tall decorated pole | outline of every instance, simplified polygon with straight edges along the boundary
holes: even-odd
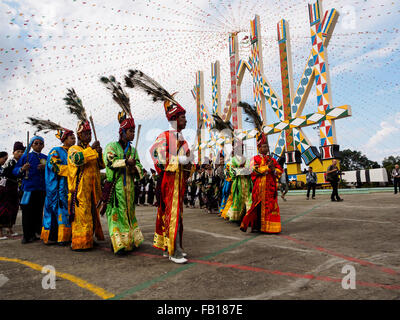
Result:
[[[327,54],[324,44],[323,31],[323,25],[324,25],[321,12],[322,12],[321,4],[319,0],[318,0],[313,4],[308,4],[312,47],[312,51],[315,74],[315,81],[317,97],[318,111],[326,111],[330,110],[332,101],[331,97],[329,75],[328,71]],[[336,141],[336,137],[335,124],[333,120],[325,119],[319,123],[320,137],[320,144],[321,158],[324,170],[332,163],[332,159],[336,158],[339,148]]]
[[[250,62],[252,66],[253,86],[253,92],[255,104],[258,111],[265,125],[267,123],[266,114],[265,100],[263,90],[263,66],[262,45],[260,27],[260,18],[257,14],[250,24],[251,28],[250,40],[251,42],[251,53]]]
[[[242,113],[238,111],[238,103],[241,99],[240,86],[239,88],[236,74],[238,65],[239,58],[238,41],[237,33],[231,33],[229,36],[229,46],[230,68],[231,92],[231,107],[232,125],[235,130],[242,130]]]
[[[203,120],[201,116],[201,107],[204,101],[204,82],[203,73],[202,71],[198,71],[196,75],[196,88],[195,86],[196,94],[196,103],[197,111],[196,109],[197,117],[197,128],[201,127],[203,123]],[[198,143],[198,164],[202,164],[202,150],[201,146],[202,138],[202,131],[204,130],[200,130],[197,135]]]
[[[220,114],[221,112],[221,104],[220,99],[221,95],[220,82],[220,63],[221,62],[217,61],[216,62],[211,64],[211,76],[212,96],[212,113],[215,114]]]
[[[293,81],[292,66],[290,45],[288,24],[286,20],[282,19],[277,25],[277,29],[279,49],[281,73],[281,78],[283,101],[282,99],[284,120],[288,120],[292,118],[291,102],[291,98],[293,95]],[[286,161],[288,174],[298,174],[301,170],[301,153],[295,149],[295,146],[293,134],[293,130],[284,130],[285,140],[285,159]]]

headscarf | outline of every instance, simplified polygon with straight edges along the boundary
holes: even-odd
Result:
[[[39,140],[43,142],[44,144],[44,139],[42,137],[38,136],[34,136],[30,139],[29,144],[28,150],[29,149],[31,148],[33,143],[35,140]]]

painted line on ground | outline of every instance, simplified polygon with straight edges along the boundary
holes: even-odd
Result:
[[[365,266],[382,271],[383,272],[393,275],[399,275],[400,273],[397,271],[386,267],[382,267],[374,264],[368,261],[348,256],[333,251],[313,244],[290,236],[284,235],[278,235],[281,237],[291,241],[316,250],[341,258],[345,260],[357,263],[361,265]]]
[[[67,280],[73,283],[82,288],[87,290],[104,299],[109,299],[115,296],[115,294],[109,292],[102,288],[90,283],[85,280],[70,274],[60,272],[56,271],[56,276]],[[12,262],[24,265],[30,268],[41,272],[43,270],[43,266],[26,260],[16,259],[14,258],[0,257],[0,261]]]
[[[378,221],[374,220],[356,219],[347,218],[337,217],[327,217],[315,216],[309,217],[307,216],[303,218],[316,219],[324,219],[337,220],[341,221],[343,220],[347,221],[366,222],[382,224],[392,224],[392,222],[388,221]]]
[[[185,231],[188,231],[200,233],[212,236],[218,238],[225,238],[233,240],[241,240],[242,238],[231,236],[229,236],[217,233],[210,232],[202,230],[189,228],[185,228]]]

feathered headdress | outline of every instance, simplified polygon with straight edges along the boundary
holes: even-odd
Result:
[[[63,99],[66,103],[68,109],[72,114],[76,115],[79,120],[77,128],[77,134],[79,135],[81,132],[86,131],[91,131],[91,129],[89,121],[86,112],[85,108],[83,106],[82,101],[77,95],[74,89],[72,87],[71,89],[67,89],[68,91],[67,96]]]
[[[227,130],[231,131],[232,134],[234,130],[232,125],[230,121],[224,121],[217,113],[213,113],[212,115],[214,119],[214,123],[212,125],[212,129],[215,129],[219,131]]]
[[[168,121],[175,120],[178,115],[186,113],[185,109],[174,99],[174,95],[177,93],[171,94],[166,90],[158,83],[153,79],[148,76],[139,70],[129,70],[128,76],[125,76],[125,83],[127,87],[132,88],[136,87],[145,91],[149,95],[151,96],[154,102],[160,101],[164,101],[164,107],[166,115]]]
[[[114,76],[102,77],[101,76],[100,80],[112,94],[113,100],[121,107],[122,111],[118,113],[118,120],[120,124],[120,134],[125,130],[129,128],[135,128],[135,124],[134,119],[131,112],[130,100],[128,95],[123,89],[120,82],[117,82]]]
[[[248,117],[245,120],[245,121],[253,124],[255,128],[258,132],[257,137],[257,146],[259,146],[263,144],[268,144],[268,142],[267,137],[263,131],[263,122],[255,106],[251,106],[247,103],[243,102],[238,102],[238,106],[243,108],[244,111]]]
[[[48,133],[50,131],[57,131],[56,136],[57,138],[61,140],[61,142],[64,142],[67,137],[73,134],[73,131],[72,131],[61,126],[49,120],[45,120],[37,118],[29,117],[28,116],[29,121],[24,123],[34,126],[37,129],[34,134],[36,135],[37,132],[44,131],[44,133]]]

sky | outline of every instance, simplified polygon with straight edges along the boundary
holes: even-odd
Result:
[[[63,100],[68,88],[73,87],[81,98],[88,113],[93,115],[97,134],[102,146],[118,138],[117,105],[113,102],[110,94],[98,79],[102,76],[114,75],[121,81],[129,69],[140,69],[155,79],[170,92],[178,92],[176,98],[187,111],[188,123],[183,135],[193,142],[196,125],[196,104],[191,94],[197,70],[205,72],[205,104],[211,111],[211,63],[219,59],[221,66],[221,80],[222,104],[227,98],[230,86],[228,46],[229,32],[239,32],[240,58],[247,60],[250,55],[250,46],[243,40],[250,32],[250,21],[257,13],[260,17],[265,77],[281,97],[280,69],[276,25],[282,17],[289,23],[293,68],[294,91],[296,89],[311,49],[311,45],[307,1],[266,1],[166,0],[161,1],[141,0],[92,0],[85,1],[73,0],[2,0],[0,4],[0,150],[11,152],[14,141],[26,141],[26,132],[33,134],[35,130],[24,122],[31,116],[52,120],[70,129],[76,129],[76,120],[67,110]],[[372,160],[380,162],[387,156],[400,154],[400,111],[399,104],[400,36],[398,26],[400,7],[399,1],[375,0],[322,0],[323,10],[337,9],[340,15],[327,50],[333,107],[350,104],[353,116],[335,121],[337,141],[342,150],[347,148],[360,151]],[[148,150],[158,134],[169,127],[161,103],[154,103],[144,93],[127,88],[136,124],[142,125],[138,146],[140,159],[147,169],[152,166]],[[241,91],[242,99],[252,104],[252,80],[248,72],[244,77]],[[314,86],[302,114],[317,112],[317,104]],[[59,144],[53,133],[42,134],[46,140],[44,152]],[[314,145],[319,145],[318,131],[309,127],[303,130]],[[267,105],[267,123],[279,121]],[[275,145],[277,135],[271,135],[268,140],[271,146]]]

